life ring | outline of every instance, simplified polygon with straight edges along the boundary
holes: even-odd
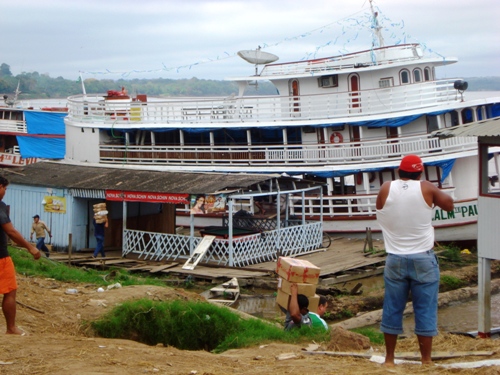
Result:
[[[339,132],[333,132],[330,137],[330,143],[335,144],[342,143],[343,141],[343,137],[341,133]]]

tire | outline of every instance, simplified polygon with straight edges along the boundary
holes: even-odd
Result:
[[[322,245],[321,243],[322,248],[329,248],[331,244],[332,240],[330,236],[327,232],[323,232]]]

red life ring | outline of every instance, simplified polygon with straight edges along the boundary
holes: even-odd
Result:
[[[333,132],[330,137],[330,143],[335,144],[342,143],[343,141],[343,137],[341,133],[339,132]]]
[[[360,172],[358,173],[357,173],[356,177],[356,181],[357,185],[361,185],[363,180],[363,174],[364,173]]]

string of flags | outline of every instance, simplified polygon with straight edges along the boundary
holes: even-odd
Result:
[[[399,22],[394,22],[387,17],[377,8],[378,15],[376,21],[370,12],[366,12],[366,8],[358,12],[345,18],[320,27],[310,31],[291,37],[287,37],[279,41],[270,44],[266,42],[259,44],[262,50],[267,49],[290,42],[309,37],[315,34],[321,34],[330,29],[339,27],[341,31],[335,38],[317,46],[310,52],[306,52],[300,61],[312,59],[315,59],[320,51],[328,48],[332,49],[332,54],[344,55],[350,53],[348,46],[359,39],[359,29],[366,29],[370,31],[372,39],[372,48],[378,47],[374,29],[380,25],[387,25],[381,29],[385,36],[389,35],[388,39],[393,40],[390,44],[394,45],[405,44],[409,41],[413,41],[418,43],[422,46],[423,50],[441,57],[446,58],[428,47],[425,43],[420,42],[414,38],[404,30],[405,25],[403,19]],[[135,69],[127,71],[114,71],[107,69],[99,71],[79,71],[80,77],[84,74],[93,75],[120,75],[123,79],[135,74],[170,72],[180,73],[183,70],[190,70],[195,67],[201,65],[231,59],[237,56],[237,52],[225,52],[212,58],[208,58],[188,64],[177,66],[168,66],[161,61],[161,68],[149,70],[143,70]],[[365,12],[361,17],[357,15],[362,12]],[[352,17],[357,14],[356,18]],[[342,41],[341,45],[338,44]]]

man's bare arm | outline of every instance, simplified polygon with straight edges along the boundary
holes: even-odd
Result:
[[[39,259],[41,255],[38,249],[29,242],[26,240],[24,238],[14,227],[12,223],[6,223],[8,224],[3,224],[2,227],[5,233],[16,243],[21,246],[26,248],[33,256],[35,259]]]

